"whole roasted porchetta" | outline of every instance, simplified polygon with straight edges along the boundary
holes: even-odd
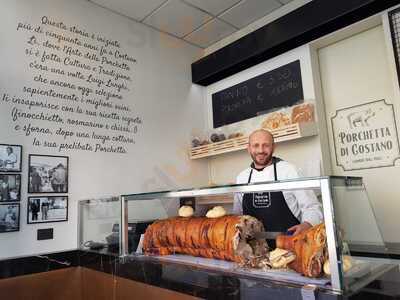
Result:
[[[255,233],[264,231],[263,224],[255,218],[247,215],[243,216],[230,215],[216,218],[196,217],[176,217],[157,221],[148,227],[145,233],[143,245],[144,254],[155,255],[166,255],[180,253],[209,258],[213,258],[232,261],[249,265],[255,267],[261,267],[260,264],[267,264],[268,260],[268,247],[265,240],[257,240],[253,238]]]
[[[308,277],[318,277],[322,275],[324,263],[327,257],[326,236],[325,225],[322,223],[294,236],[289,236],[281,235],[276,237],[276,244],[277,248],[285,249],[293,252],[296,256],[296,258],[293,262],[289,264],[289,268]]]

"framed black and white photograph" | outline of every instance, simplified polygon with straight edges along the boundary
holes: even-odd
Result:
[[[39,196],[37,197],[28,197],[28,208],[27,223],[30,224],[40,223],[61,222],[68,220],[68,196]]]
[[[0,233],[19,231],[20,206],[20,204],[0,204]]]
[[[21,187],[21,175],[19,174],[0,174],[0,202],[11,202],[20,201]]]
[[[0,144],[0,172],[21,172],[22,150],[22,146],[18,145]]]
[[[55,156],[37,155],[31,154],[29,157],[29,172],[28,189],[28,193],[68,193],[68,157],[62,156]]]

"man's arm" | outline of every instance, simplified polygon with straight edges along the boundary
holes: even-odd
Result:
[[[242,215],[243,213],[242,205],[243,193],[234,193],[233,208],[232,212],[234,213],[232,214]]]
[[[233,214],[242,215],[243,213],[242,201],[243,199],[243,193],[237,192],[239,193],[234,193],[233,206],[233,211],[232,209]],[[244,179],[247,178],[248,178],[248,170],[245,170],[239,174],[236,178],[235,184],[242,184],[248,182]]]
[[[323,222],[322,206],[316,197],[313,191],[307,190],[301,190],[293,192],[297,200],[298,205],[301,213],[300,218],[301,216],[301,222],[307,222],[314,226]]]
[[[308,191],[301,190],[293,192],[293,193],[297,201],[300,212],[300,221],[301,223],[290,228],[287,230],[293,232],[293,236],[305,230],[323,222],[322,206],[317,199],[313,191]]]
[[[316,196],[314,192],[310,190],[297,190],[290,192],[284,192],[285,199],[292,211],[299,220],[301,224],[294,226],[289,229],[295,234],[299,233],[304,230],[323,222],[323,218],[322,207]],[[287,178],[284,179],[299,178],[300,176],[296,169],[292,166],[288,166],[286,173]]]

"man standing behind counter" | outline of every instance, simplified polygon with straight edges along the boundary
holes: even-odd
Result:
[[[289,231],[294,235],[322,222],[323,218],[320,204],[317,199],[313,191],[307,190],[294,190],[296,191],[274,192],[248,193],[236,193],[234,197],[233,213],[238,214],[251,215],[263,222],[266,231],[271,232],[284,232]],[[241,172],[237,177],[236,183],[239,184],[283,180],[297,178],[299,177],[295,167],[289,163],[273,156],[275,148],[274,139],[271,133],[267,130],[259,129],[250,134],[249,138],[248,151],[253,161],[250,167]]]

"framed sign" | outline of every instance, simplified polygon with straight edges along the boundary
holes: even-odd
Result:
[[[28,193],[68,193],[68,157],[64,156],[57,156],[39,155],[29,154],[29,160]]]
[[[4,233],[8,232],[19,231],[20,208],[20,204],[16,204],[12,203],[10,204],[0,204],[0,233]]]
[[[357,170],[382,167],[394,166],[396,160],[400,158],[400,149],[393,105],[386,103],[384,99],[338,110],[331,119],[337,166],[342,167],[344,171]]]
[[[22,150],[22,146],[18,145],[0,144],[0,172],[21,172]]]
[[[13,202],[20,201],[21,187],[21,175],[19,174],[0,174],[0,202]]]
[[[212,95],[213,127],[216,128],[238,122],[285,107],[301,103],[304,101],[300,61],[297,60],[265,73],[249,79],[240,83],[217,92]]]
[[[39,223],[62,222],[68,220],[68,196],[40,196],[38,197],[28,197],[27,223],[30,224]]]

